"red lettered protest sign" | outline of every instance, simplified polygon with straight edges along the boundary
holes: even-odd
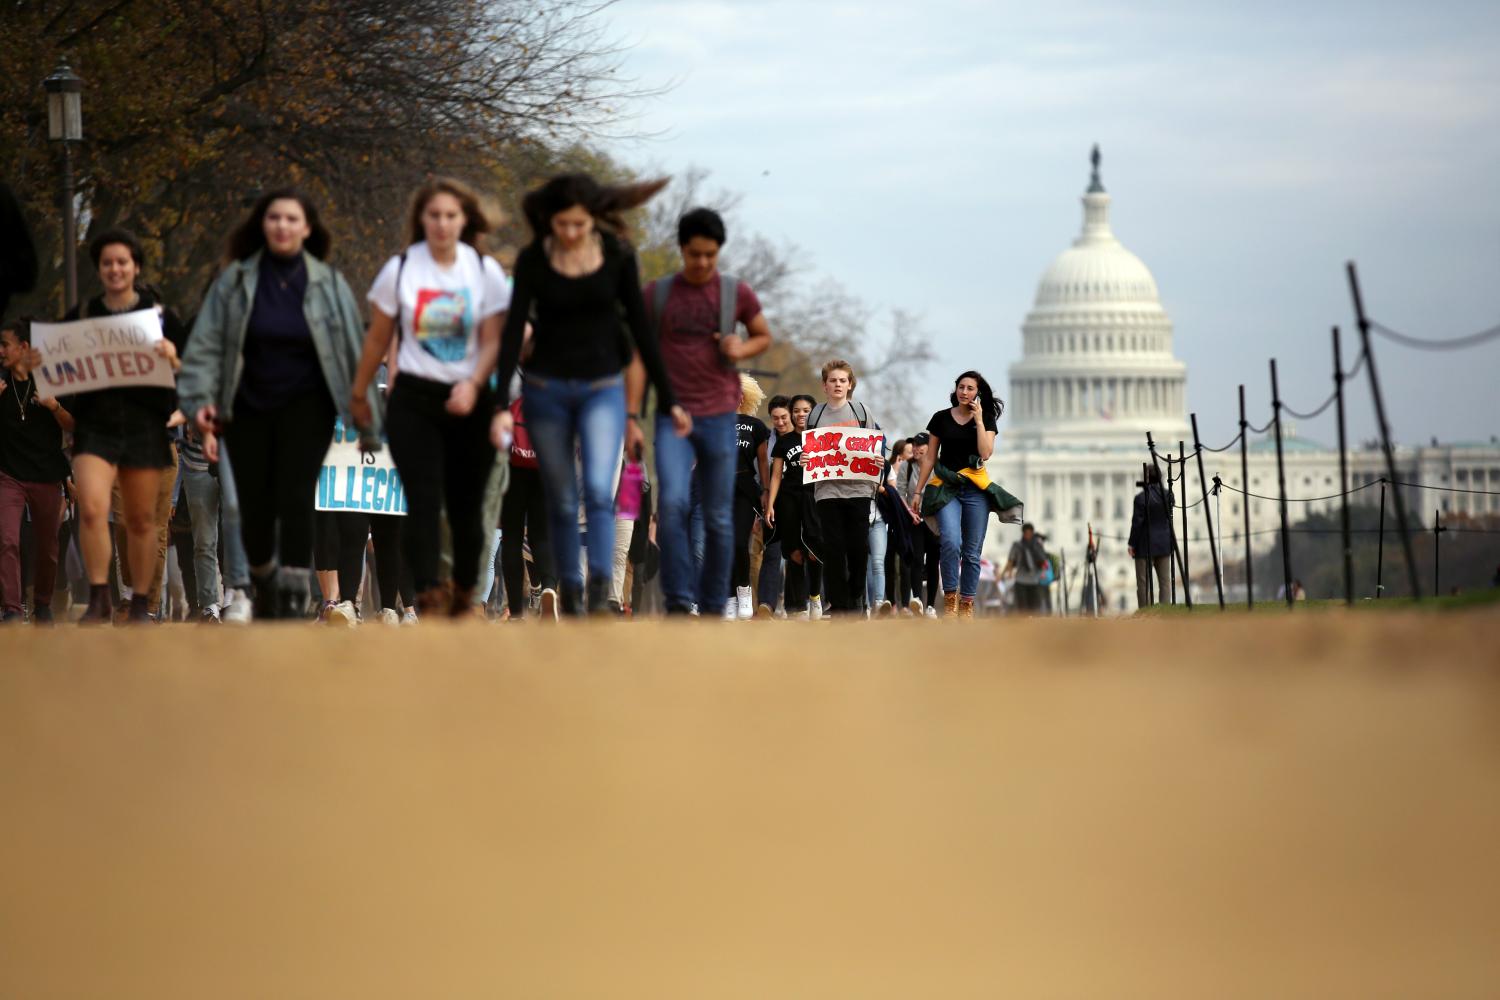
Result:
[[[840,481],[859,481],[878,482],[884,467],[883,451],[884,437],[882,432],[858,427],[813,429],[805,431],[802,458],[804,482]]]
[[[32,328],[32,344],[42,354],[42,362],[36,371],[37,395],[42,398],[83,393],[117,387],[142,386],[172,388],[175,383],[171,364],[156,352],[156,345],[163,337],[160,317],[154,308],[63,323],[35,323]]]

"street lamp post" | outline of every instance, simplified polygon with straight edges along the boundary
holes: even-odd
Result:
[[[83,82],[63,59],[43,84],[47,94],[48,108],[49,140],[62,143],[63,156],[63,190],[62,194],[63,238],[66,309],[72,309],[77,303],[76,222],[72,154],[73,144],[82,141],[81,93]]]

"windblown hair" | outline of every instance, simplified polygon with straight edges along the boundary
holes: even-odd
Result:
[[[450,177],[431,177],[414,192],[410,202],[408,236],[408,244],[414,244],[425,240],[425,230],[422,223],[422,215],[430,201],[439,194],[449,194],[459,201],[465,217],[465,225],[459,239],[482,253],[484,236],[493,230],[493,220],[484,207],[478,193],[466,183]]]
[[[265,193],[255,203],[249,215],[231,234],[227,246],[227,257],[231,260],[245,260],[265,248],[264,219],[271,204],[279,200],[296,200],[303,209],[310,232],[304,243],[304,251],[321,260],[326,259],[331,245],[331,235],[321,222],[316,206],[305,193],[293,187],[285,187]]]
[[[740,373],[741,393],[740,403],[737,412],[742,415],[753,415],[765,398],[764,391],[756,379],[745,373]]]
[[[976,371],[970,370],[962,373],[955,380],[955,390],[959,382],[966,378],[974,379],[977,385],[982,412],[986,415],[990,415],[997,424],[1004,410],[1004,404],[1002,400],[997,399],[991,387],[985,378]],[[950,405],[957,407],[959,401],[955,391],[950,396]]]
[[[538,243],[551,233],[552,216],[575,206],[583,207],[595,221],[595,225],[623,240],[629,240],[623,213],[643,205],[668,184],[669,178],[612,186],[602,185],[586,173],[557,175],[526,195],[521,206],[532,233],[533,242]]]

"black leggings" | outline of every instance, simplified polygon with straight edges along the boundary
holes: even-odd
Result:
[[[495,452],[489,440],[489,425],[494,405],[489,391],[482,392],[472,412],[463,418],[449,414],[445,408],[452,386],[399,373],[388,405],[387,430],[392,457],[400,473],[409,506],[405,538],[406,557],[419,591],[440,583],[441,514],[446,505],[453,550],[453,582],[461,591],[474,588],[487,533],[482,516],[483,499]]]
[[[909,587],[909,591],[920,600],[923,596],[923,582],[926,581],[925,606],[936,607],[940,582],[940,541],[924,523],[915,526],[912,535],[913,554],[909,561],[904,560],[903,582]]]
[[[513,618],[524,614],[527,598],[523,545],[529,538],[538,584],[544,588],[557,588],[557,579],[553,569],[542,480],[538,469],[511,464],[508,486],[501,509],[501,563],[508,607]]]
[[[867,497],[857,498],[831,498],[817,501],[817,511],[821,528],[825,561],[825,581],[828,592],[825,606],[846,613],[859,610],[864,597],[869,551],[868,535],[871,500]]]
[[[253,569],[266,566],[278,558],[285,567],[310,568],[312,564],[315,493],[322,462],[332,440],[336,410],[326,388],[299,396],[276,411],[262,412],[239,406],[225,432],[224,443],[233,464],[241,514],[241,532],[248,564]]]
[[[733,499],[733,551],[731,587],[748,587],[750,583],[750,546],[751,536],[757,517],[757,502],[736,489]]]
[[[337,571],[339,598],[359,605],[360,587],[363,580],[364,560],[369,532],[369,515],[359,512],[318,511],[315,522],[315,536],[314,567],[318,572]]]
[[[337,570],[340,599],[359,605],[368,542],[373,537],[375,553],[374,567],[380,607],[396,610],[398,595],[409,606],[414,603],[410,579],[402,580],[401,535],[404,518],[397,515],[319,511],[316,522],[315,567],[319,572]]]

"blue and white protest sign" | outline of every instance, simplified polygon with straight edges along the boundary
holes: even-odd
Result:
[[[36,370],[37,395],[41,399],[118,387],[145,386],[171,388],[176,384],[171,363],[156,352],[156,345],[163,337],[160,315],[153,307],[126,313],[59,323],[33,323],[32,344],[42,356],[42,363]]]
[[[401,478],[390,456],[388,445],[383,443],[378,451],[364,453],[359,446],[359,431],[352,426],[346,427],[341,419],[336,422],[333,441],[324,459],[317,486],[316,507],[318,511],[343,511],[373,514],[405,515],[407,511],[406,497]]]

